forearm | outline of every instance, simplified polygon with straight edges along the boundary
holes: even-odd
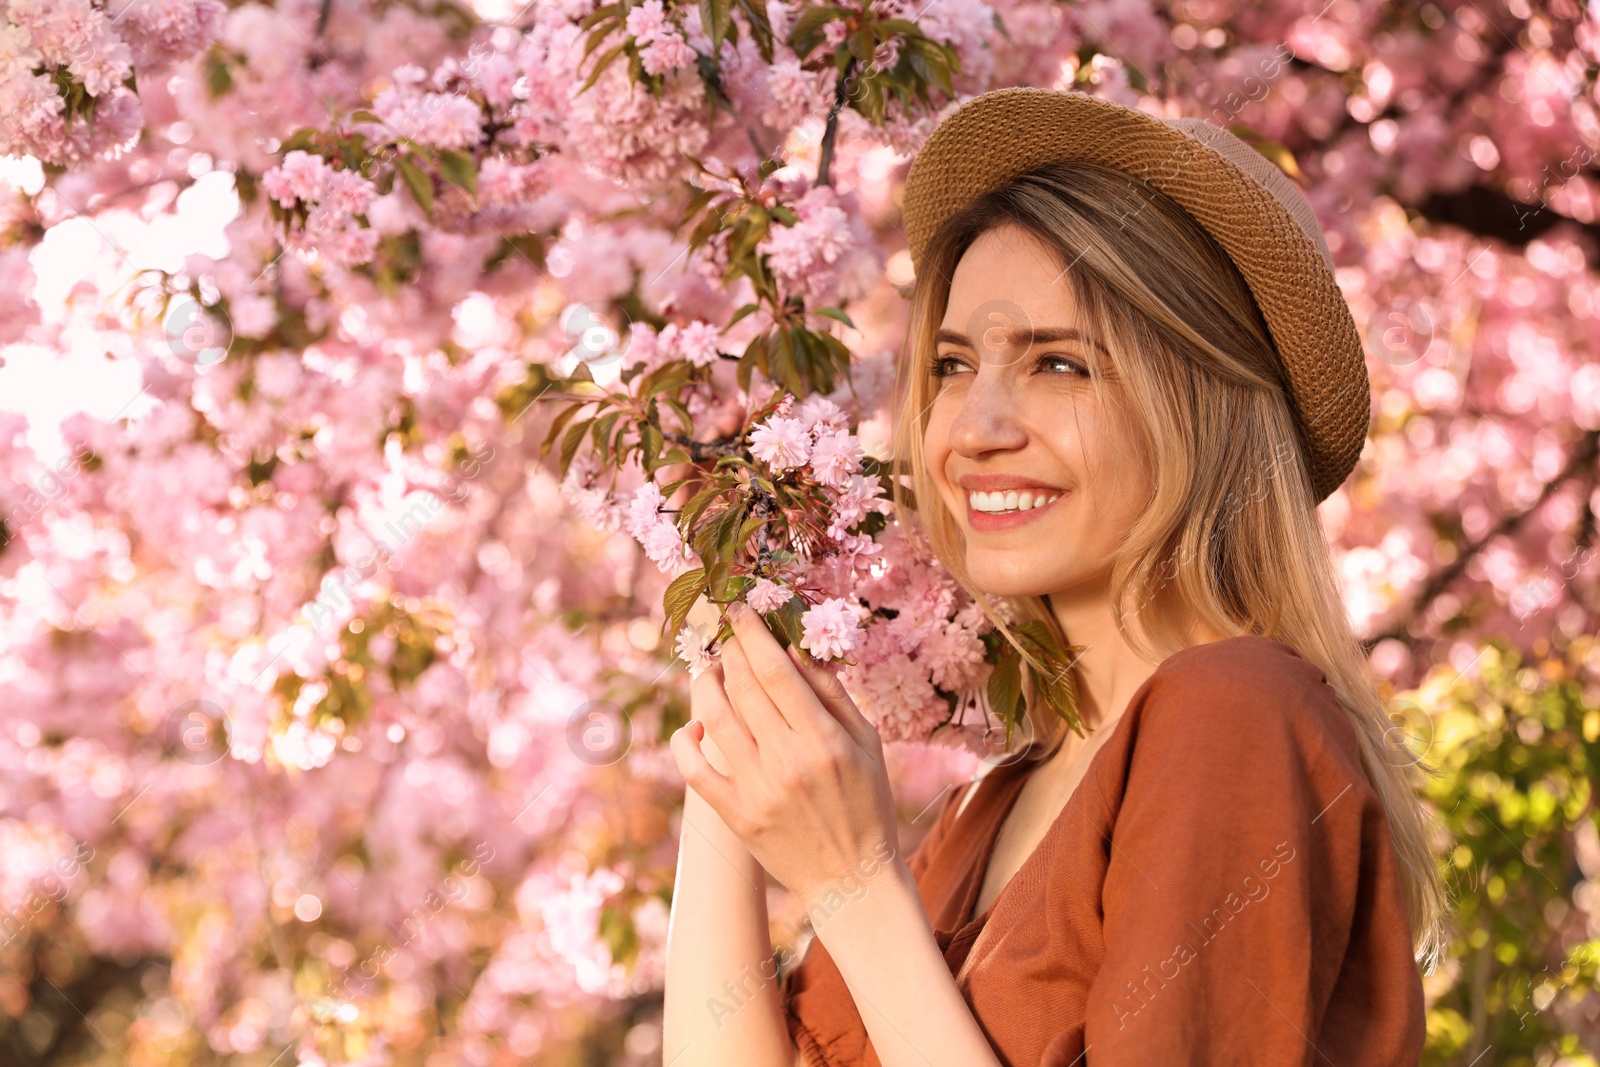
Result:
[[[664,1010],[664,1064],[713,1066],[790,1067],[795,1054],[781,1010],[767,916],[764,870],[711,807],[691,789],[686,792],[678,862],[668,934]],[[726,767],[709,738],[704,745],[713,767]]]
[[[879,871],[864,894],[831,911],[816,932],[845,980],[883,1067],[1001,1067],[999,1061],[955,983],[947,963],[936,943],[914,881],[898,856]]]

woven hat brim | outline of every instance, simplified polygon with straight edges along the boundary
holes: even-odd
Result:
[[[1370,387],[1360,333],[1323,253],[1280,202],[1240,168],[1206,144],[1137,109],[1075,91],[1017,87],[990,91],[965,103],[939,124],[916,154],[902,192],[903,223],[913,264],[918,269],[928,242],[946,220],[972,200],[1042,166],[1077,159],[1113,167],[1141,179],[1179,204],[1205,228],[1234,261],[1263,314],[1289,381],[1291,407],[1300,427],[1316,501],[1324,501],[1353,470],[1370,427]]]

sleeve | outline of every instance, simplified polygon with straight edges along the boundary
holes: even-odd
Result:
[[[1342,965],[1359,889],[1362,827],[1378,799],[1353,753],[1354,732],[1326,685],[1270,684],[1223,675],[1194,681],[1158,707],[1147,704],[1130,760],[1123,801],[1112,827],[1102,900],[1105,958],[1088,991],[1082,1049],[1085,1065],[1194,1064],[1307,1065],[1322,1061],[1314,1045]],[[1339,729],[1350,732],[1346,744],[1332,743]]]

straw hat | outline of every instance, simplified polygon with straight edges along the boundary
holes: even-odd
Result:
[[[1043,165],[1078,159],[1120,169],[1152,186],[1187,210],[1232,258],[1256,300],[1283,363],[1317,502],[1324,500],[1351,473],[1370,426],[1370,389],[1360,334],[1335,279],[1332,258],[1320,226],[1306,198],[1279,168],[1230,132],[1200,118],[1161,119],[1123,105],[1079,92],[1016,87],[987,92],[961,105],[934,130],[915,157],[902,193],[903,222],[914,267],[940,225],[971,200]]]

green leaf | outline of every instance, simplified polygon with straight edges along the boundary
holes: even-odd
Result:
[[[621,3],[612,3],[597,8],[586,16],[579,24],[579,29],[588,29],[601,22],[611,19],[622,19],[625,15],[625,6]]]
[[[718,483],[712,482],[695,494],[681,510],[678,517],[678,524],[680,531],[686,539],[691,538],[695,522],[710,504],[724,491],[725,487]]]
[[[670,636],[680,629],[686,616],[705,588],[706,577],[704,568],[698,567],[682,573],[670,583],[663,594],[663,605],[666,616],[666,631]]]
[[[626,41],[611,48],[598,59],[593,70],[579,91],[579,95],[591,88],[605,70],[618,56],[622,55],[626,46]]]
[[[658,464],[658,460],[665,443],[662,433],[653,423],[647,422],[642,426],[640,443],[641,453],[641,463],[647,475],[653,472]]]
[[[870,62],[876,49],[876,39],[870,25],[864,24],[849,37],[847,46],[851,54],[864,66]]]
[[[218,54],[214,53],[208,56],[206,64],[206,83],[209,97],[214,100],[231,90],[234,81],[227,60]]]
[[[821,315],[837,320],[850,327],[855,329],[855,325],[849,316],[841,309],[833,307],[824,307],[814,309],[815,313]]]
[[[693,380],[693,372],[690,364],[680,360],[665,365],[647,377],[646,382],[641,384],[639,395],[641,399],[648,399],[666,391],[679,389]]]
[[[677,417],[684,433],[692,435],[694,426],[693,420],[684,404],[671,397],[662,396],[658,398],[660,402],[667,404]]]
[[[768,235],[770,231],[770,219],[764,212],[744,220],[736,229],[734,237],[729,246],[728,256],[731,263],[742,263]]]
[[[806,606],[799,597],[792,597],[777,610],[765,616],[770,629],[784,646],[800,647],[803,636],[802,616]]]
[[[670,499],[670,497],[691,480],[687,478],[682,478],[663,484],[658,487],[664,500]]]
[[[731,555],[713,554],[708,572],[708,593],[712,599],[722,602],[730,599],[730,586],[739,581],[731,575],[733,562]]]
[[[987,685],[987,694],[991,709],[1007,726],[1007,742],[1009,743],[1011,731],[1017,722],[1023,708],[1020,668],[1020,655],[1008,645],[1001,648]]]
[[[471,155],[459,150],[448,149],[442,151],[440,157],[440,169],[442,177],[447,181],[465,190],[472,199],[476,200],[476,165]]]
[[[595,419],[593,417],[575,422],[567,429],[561,445],[560,462],[562,475],[565,476],[588,428],[594,423]]]
[[[772,373],[790,392],[801,396],[805,391],[795,359],[794,341],[789,329],[780,327],[776,332],[771,351],[772,359]]]
[[[316,153],[316,140],[318,131],[310,127],[303,127],[296,130],[285,140],[280,144],[279,151],[280,155],[285,154],[295,149]]]
[[[731,557],[743,543],[740,533],[741,525],[749,507],[748,497],[740,496],[735,501],[719,519],[720,523],[718,547]]]
[[[434,199],[433,180],[417,166],[412,160],[405,156],[398,156],[395,161],[396,168],[403,182],[418,205],[431,220]]]
[[[549,430],[541,446],[540,456],[547,454],[556,438],[581,408],[585,406],[585,402],[573,402],[553,419]]]
[[[841,16],[843,10],[833,5],[805,6],[791,27],[788,42],[802,61],[824,39],[822,27]]]
[[[766,9],[766,0],[737,0],[752,28],[752,34],[764,62],[771,66],[774,60],[772,27]]]
[[[1081,735],[1083,731],[1077,708],[1078,693],[1075,675],[1072,670],[1076,656],[1084,649],[1076,645],[1063,648],[1045,623],[1039,620],[1027,620],[1014,628],[1020,644],[1040,662],[1028,666],[1036,689],[1070,728]]]
[[[729,0],[701,0],[699,4],[703,28],[710,38],[710,52],[712,57],[716,57],[720,53],[722,43],[727,36],[732,23],[731,5]]]
[[[737,542],[740,545],[746,544],[750,538],[766,523],[771,522],[770,518],[753,517],[745,520],[739,531]]]
[[[741,388],[748,392],[753,371],[759,364],[765,373],[764,349],[770,338],[770,332],[763,332],[751,340],[738,363],[736,376]]]
[[[618,419],[623,413],[619,411],[614,411],[596,420],[592,429],[592,437],[596,451],[604,454],[608,446],[610,435]]]

